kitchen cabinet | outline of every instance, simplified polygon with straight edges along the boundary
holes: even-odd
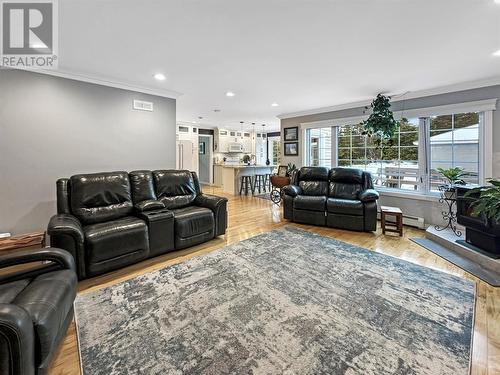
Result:
[[[231,138],[230,133],[232,133],[227,130],[223,129],[215,129],[214,134],[214,146],[215,152],[221,152],[223,153],[228,152],[229,147],[229,143],[231,143]]]
[[[249,132],[244,132],[242,137],[243,141],[242,140],[244,152],[248,154],[252,154],[254,153],[253,140],[253,134]]]

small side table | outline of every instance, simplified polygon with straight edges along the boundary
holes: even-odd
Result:
[[[400,208],[395,207],[385,206],[381,206],[381,219],[382,233],[385,234],[387,230],[387,232],[394,232],[399,234],[399,236],[403,236],[403,214]],[[385,216],[391,216],[395,217],[395,221],[388,221]]]

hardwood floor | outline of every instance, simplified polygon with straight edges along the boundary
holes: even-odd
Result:
[[[408,227],[404,227],[404,237],[393,235],[382,235],[380,229],[373,233],[362,233],[303,225],[294,224],[282,219],[280,208],[267,200],[249,196],[235,197],[229,196],[229,223],[226,235],[205,244],[144,261],[140,263],[106,275],[81,282],[79,286],[79,292],[84,293],[129,279],[214,250],[219,248],[285,225],[293,225],[322,235],[331,237],[382,253],[400,258],[421,265],[446,272],[475,281],[477,285],[477,295],[471,375],[493,375],[500,374],[500,288],[492,287],[409,240],[412,237],[424,237],[424,231]],[[73,322],[58,353],[53,362],[50,373],[54,375],[80,374],[80,367],[75,324]],[[224,195],[217,188],[205,187],[203,192]]]

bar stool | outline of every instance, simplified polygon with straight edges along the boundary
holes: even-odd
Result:
[[[272,190],[272,186],[271,179],[272,174],[268,173],[264,175],[264,182],[265,186],[267,186],[270,192]]]
[[[258,187],[258,192],[261,193],[261,190],[262,188],[265,193],[266,191],[266,176],[263,174],[257,174],[259,175],[255,175],[254,188],[254,192]]]
[[[252,177],[250,176],[241,176],[240,179],[240,187],[239,194],[241,195],[244,187],[245,191],[245,195],[248,195],[248,187],[250,184],[250,189],[253,195],[254,189],[254,187],[252,181]]]

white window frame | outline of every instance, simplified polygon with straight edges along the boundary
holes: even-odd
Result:
[[[462,103],[413,109],[402,111],[395,111],[394,116],[396,119],[417,117],[422,119],[437,116],[450,115],[459,113],[480,112],[479,131],[479,184],[484,184],[486,180],[493,177],[493,111],[496,110],[496,106],[498,99],[487,99],[484,100]],[[302,148],[302,164],[306,165],[308,156],[307,154],[308,148],[306,141],[306,130],[312,128],[332,127],[332,139],[335,133],[335,142],[332,142],[332,163],[338,166],[337,153],[337,127],[348,125],[356,125],[368,118],[368,113],[367,115],[300,123],[299,127],[304,141]],[[424,139],[426,142],[419,142],[419,155],[425,155],[425,157],[419,158],[419,169],[424,175],[423,177],[425,182],[429,178],[428,161],[430,146],[426,130],[426,126],[422,126],[422,120],[419,129],[419,139]],[[435,199],[437,193],[432,193],[426,189],[422,191],[415,192],[392,188],[376,187],[376,189],[387,195],[396,196],[410,196],[426,200],[431,199]]]

